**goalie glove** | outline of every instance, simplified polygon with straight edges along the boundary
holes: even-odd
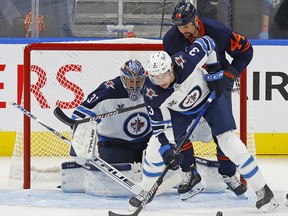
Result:
[[[79,165],[84,165],[88,159],[92,159],[94,155],[96,140],[97,133],[96,132],[96,122],[86,122],[88,123],[79,124],[75,129],[74,127],[74,132],[72,140],[72,146],[75,151],[77,156],[76,161]]]
[[[182,162],[183,158],[183,155],[179,153],[180,154],[176,154],[174,145],[168,144],[163,146],[159,149],[159,151],[160,153],[166,166],[170,166],[168,167],[173,170],[177,170]]]

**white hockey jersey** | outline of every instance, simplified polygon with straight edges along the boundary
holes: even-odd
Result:
[[[86,118],[91,117],[124,108],[135,106],[144,103],[143,96],[136,101],[130,100],[128,94],[121,81],[120,77],[116,77],[115,79],[104,82],[95,90],[91,93],[89,95],[85,101],[73,112],[72,119]],[[104,141],[110,139],[114,139],[131,142],[137,142],[150,136],[152,130],[150,125],[146,107],[141,108],[137,109],[102,119],[98,121],[97,131],[98,137],[98,141]]]
[[[174,71],[176,78],[175,80],[168,89],[163,89],[159,86],[154,84],[149,80],[147,80],[144,92],[144,98],[151,120],[151,125],[153,129],[153,135],[155,135],[163,145],[170,143],[177,144],[185,134],[187,128],[191,123],[195,115],[199,110],[210,94],[210,90],[204,77],[204,73],[208,73],[201,67],[207,62],[207,53],[202,48],[198,48],[196,54],[194,53],[193,57],[187,52],[180,52],[172,56],[172,60],[174,63]]]

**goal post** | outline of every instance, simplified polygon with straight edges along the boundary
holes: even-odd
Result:
[[[162,41],[145,39],[130,38],[128,39],[122,39],[87,42],[57,43],[37,43],[26,46],[24,52],[24,95],[22,103],[24,108],[40,119],[46,124],[65,136],[70,138],[70,128],[58,120],[53,114],[54,107],[58,106],[64,110],[66,114],[71,115],[74,109],[95,89],[103,82],[114,78],[120,74],[120,69],[128,59],[136,59],[140,61],[145,68],[150,54],[154,51],[163,50]],[[12,157],[9,180],[14,184],[22,185],[25,190],[31,188],[31,182],[38,181],[60,180],[60,167],[61,163],[69,160],[69,147],[60,139],[25,115],[21,114],[19,119],[16,140]],[[255,155],[254,132],[248,131],[247,120],[247,96],[246,73],[241,76],[240,95],[239,93],[239,84],[237,90],[232,94],[233,104],[233,110],[242,141],[250,143],[249,151]],[[207,143],[193,142],[196,156],[212,160],[216,160],[215,142]]]

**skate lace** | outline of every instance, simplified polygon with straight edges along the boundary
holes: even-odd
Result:
[[[228,176],[224,178],[225,183],[229,185],[231,188],[235,189],[241,185],[241,183],[235,175],[231,177],[228,177]]]

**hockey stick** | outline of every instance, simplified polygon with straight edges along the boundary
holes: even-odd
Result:
[[[105,174],[107,175],[114,180],[119,184],[123,186],[134,194],[136,195],[140,193],[143,189],[139,186],[132,180],[127,177],[122,173],[104,160],[98,157],[94,156],[92,160],[88,160],[88,163],[97,168]],[[71,145],[71,141],[69,139],[62,135],[54,129],[50,127],[43,122],[27,110],[21,106],[14,102],[11,102],[11,106],[12,105],[29,117],[37,122],[41,125],[46,128],[55,135],[62,139],[66,144]],[[169,178],[164,181],[165,183],[161,189],[157,193],[157,195],[162,193],[170,189],[178,183],[179,183],[179,178],[177,174]]]
[[[91,164],[113,179],[118,183],[123,186],[134,194],[139,194],[142,190],[143,189],[132,180],[127,177],[122,173],[111,165],[102,159],[98,157],[94,156],[93,159],[86,161]],[[14,102],[11,102],[11,104],[26,115],[31,118],[50,131],[55,135],[62,139],[66,144],[71,145],[71,141],[67,138],[59,133],[55,130],[47,125],[27,110],[21,106]]]
[[[57,107],[56,107],[54,111],[54,115],[61,121],[65,124],[71,126],[75,126],[79,124],[97,120],[100,119],[112,116],[126,112],[144,107],[145,107],[145,103],[134,106],[125,108],[109,112],[103,114],[88,118],[79,120],[73,120],[66,115],[61,108]]]
[[[121,214],[110,211],[108,213],[109,216],[137,216],[147,204],[147,203],[153,199],[155,195],[157,190],[162,183],[165,176],[169,169],[169,166],[166,166],[162,173],[155,182],[150,190],[144,198],[140,205],[135,211],[130,214]],[[194,130],[207,109],[216,96],[216,94],[214,90],[210,95],[206,102],[204,104],[200,112],[191,126],[182,141],[180,145],[177,147],[176,154],[179,154],[182,148],[187,141]]]
[[[23,107],[14,102],[10,102],[11,105],[15,107],[29,117],[37,122],[41,125],[48,129],[51,132],[63,140],[68,144],[70,144],[70,140],[65,137],[59,133],[55,130],[44,123],[39,119]]]

